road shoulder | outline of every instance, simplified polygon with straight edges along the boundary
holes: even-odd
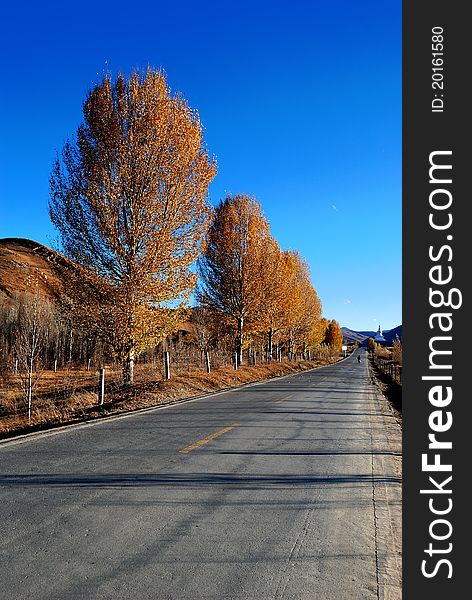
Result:
[[[370,389],[372,412],[379,416],[372,418],[372,465],[373,499],[375,524],[378,589],[378,596],[380,600],[399,600],[402,596],[401,588],[402,582],[402,514],[401,510],[402,494],[402,435],[400,425],[388,401],[382,394],[376,385],[372,385]]]

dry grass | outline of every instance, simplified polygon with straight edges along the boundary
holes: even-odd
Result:
[[[402,426],[402,386],[392,379],[371,361],[371,372],[375,379],[375,382],[382,394],[386,397],[399,424]]]
[[[237,370],[229,366],[217,368],[209,374],[201,370],[191,369],[174,376],[168,381],[163,380],[160,369],[151,365],[137,365],[135,385],[124,387],[119,384],[119,372],[108,369],[105,403],[102,407],[97,405],[97,374],[85,370],[73,369],[58,372],[44,371],[39,379],[33,402],[31,422],[25,415],[18,377],[10,379],[8,388],[0,390],[0,438],[52,426],[80,421],[142,408],[161,405],[219,390],[235,387],[243,384],[290,374],[336,362],[340,358],[326,358],[310,361],[276,362],[254,366],[244,366]]]

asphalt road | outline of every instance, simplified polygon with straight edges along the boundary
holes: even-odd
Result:
[[[364,351],[360,365],[354,356],[335,365],[223,393],[165,409],[148,411],[0,444],[0,597],[10,600],[127,599],[145,600],[252,599],[286,599],[347,600],[400,598],[401,546],[401,433],[398,424],[370,378]]]

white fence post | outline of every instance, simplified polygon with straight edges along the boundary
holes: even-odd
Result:
[[[99,375],[99,384],[98,397],[99,405],[103,405],[104,403],[105,391],[105,369],[101,367]]]
[[[165,363],[165,378],[166,380],[170,380],[171,376],[170,371],[170,355],[168,351],[166,351],[164,355]]]

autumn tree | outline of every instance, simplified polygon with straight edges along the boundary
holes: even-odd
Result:
[[[239,364],[242,360],[243,338],[244,331],[253,327],[260,316],[263,301],[264,269],[267,246],[271,238],[269,225],[258,202],[253,198],[245,194],[229,195],[216,207],[213,221],[209,229],[206,251],[199,263],[199,271],[201,279],[201,285],[198,292],[198,298],[202,306],[217,311],[228,321],[228,325],[236,330],[235,345]]]
[[[272,357],[274,338],[280,334],[286,322],[287,302],[287,275],[284,255],[275,239],[271,236],[267,236],[264,243],[263,252],[260,258],[260,292],[261,296],[256,318],[254,320],[254,329],[259,331],[266,336],[266,352],[269,361]]]
[[[336,351],[340,351],[342,347],[342,343],[343,339],[342,332],[338,322],[334,320],[331,320],[327,328],[325,336],[325,343]]]
[[[320,347],[324,340],[326,336],[326,332],[329,324],[329,320],[322,317],[315,321],[309,334],[308,339],[309,346],[314,349]]]
[[[322,333],[319,330],[322,309],[321,304],[316,291],[312,285],[310,279],[310,270],[307,262],[297,255],[297,269],[296,282],[299,290],[298,293],[301,299],[300,314],[299,312],[298,322],[295,322],[295,335],[302,351],[306,353],[310,340],[314,343],[317,338],[317,332]]]
[[[83,107],[84,120],[73,139],[66,142],[61,155],[56,159],[50,179],[50,217],[59,231],[64,252],[74,262],[75,284],[71,300],[81,317],[82,325],[96,330],[112,347],[123,364],[124,381],[132,382],[135,357],[146,348],[155,344],[174,328],[195,285],[196,277],[190,268],[201,253],[211,214],[207,198],[208,187],[216,172],[215,160],[210,157],[204,144],[202,126],[197,112],[191,109],[181,95],[172,95],[162,72],[148,69],[144,76],[135,71],[127,80],[120,74],[114,83],[108,76],[88,94]]]
[[[402,365],[402,345],[401,341],[397,335],[393,343],[392,354],[392,360],[398,364]]]
[[[317,341],[317,329],[321,327],[321,305],[316,292],[311,283],[309,266],[297,251],[287,250],[283,252],[284,264],[284,300],[282,305],[284,328],[287,341],[288,354],[291,357],[298,342],[304,352],[309,344],[310,337]]]

